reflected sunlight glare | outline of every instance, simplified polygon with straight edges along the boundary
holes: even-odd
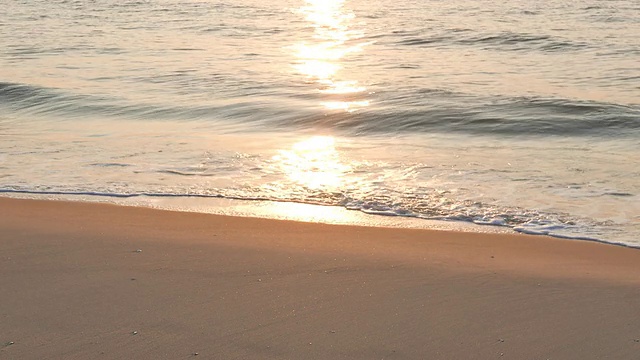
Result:
[[[321,87],[317,90],[323,94],[333,95],[363,93],[367,91],[365,87],[358,84],[358,81],[338,79],[337,75],[342,68],[341,61],[349,54],[362,51],[363,47],[370,43],[347,44],[347,42],[360,38],[364,35],[359,31],[350,30],[350,23],[355,19],[355,15],[345,8],[345,0],[305,0],[306,5],[299,10],[314,29],[314,34],[311,42],[301,42],[293,46],[297,60],[294,67],[298,72],[314,80]],[[342,99],[324,101],[320,103],[327,110],[341,110],[352,112],[369,105],[369,101],[349,101]]]
[[[280,150],[278,154],[273,157],[273,159],[281,170],[286,174],[288,178],[298,184],[311,189],[330,188],[336,188],[340,186],[346,173],[350,170],[349,166],[342,163],[339,154],[335,148],[335,141],[333,137],[325,136],[315,136],[306,140],[294,144],[290,150]]]
[[[348,112],[352,112],[357,110],[357,109],[362,107],[369,106],[369,101],[352,101],[348,102],[344,101],[335,101],[331,102],[321,102],[322,105],[329,109],[336,110],[343,110]]]

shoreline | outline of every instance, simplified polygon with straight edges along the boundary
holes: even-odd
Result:
[[[640,315],[640,252],[636,249],[600,243],[515,234],[488,234],[432,230],[323,224],[181,212],[94,203],[0,198],[0,287],[5,289],[0,297],[0,358],[32,359],[45,358],[81,359],[86,358],[189,358],[197,352],[204,358],[282,359],[289,358],[345,359],[458,358],[476,354],[478,358],[633,358],[640,350],[640,324],[632,320]]]
[[[581,236],[572,236],[544,233],[515,226],[486,223],[478,223],[471,221],[439,219],[429,219],[411,216],[393,215],[370,213],[360,210],[354,210],[335,205],[316,204],[271,200],[253,200],[219,197],[161,196],[157,197],[144,195],[118,196],[99,194],[71,194],[55,192],[18,192],[0,193],[0,198],[42,201],[76,202],[145,208],[156,210],[194,213],[247,218],[254,218],[337,225],[390,228],[402,228],[449,231],[472,233],[501,233],[505,234],[548,237],[573,241],[585,241],[636,249],[640,249],[638,244]],[[148,201],[136,201],[140,198],[147,198]]]

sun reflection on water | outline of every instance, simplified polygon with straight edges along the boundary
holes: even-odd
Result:
[[[367,89],[355,80],[340,79],[338,75],[342,67],[341,63],[346,56],[353,53],[360,52],[367,43],[351,43],[364,35],[360,32],[349,28],[356,16],[345,8],[345,0],[305,0],[306,5],[299,10],[314,29],[313,38],[307,42],[301,42],[293,46],[297,60],[294,67],[297,71],[311,79],[319,86],[318,91],[323,94],[332,95],[332,100],[320,102],[326,109],[335,110],[355,111],[363,107],[369,106],[369,100],[351,100],[336,98],[335,95],[364,93]]]
[[[338,188],[342,184],[345,174],[350,171],[350,167],[342,162],[339,154],[335,147],[335,141],[333,137],[325,136],[315,136],[308,139],[294,144],[291,149],[285,150],[280,150],[278,154],[272,158],[291,181],[310,189],[315,189]]]

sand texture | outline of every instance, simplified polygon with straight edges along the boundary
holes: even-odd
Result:
[[[175,212],[97,204],[0,198],[0,359],[534,359],[640,359],[640,250],[588,242],[518,235],[478,234],[421,230],[341,226]]]

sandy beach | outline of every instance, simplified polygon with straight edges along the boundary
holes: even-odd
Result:
[[[640,359],[640,250],[590,242],[518,235],[484,234],[331,225],[175,212],[101,204],[0,198],[0,359],[518,359]]]

